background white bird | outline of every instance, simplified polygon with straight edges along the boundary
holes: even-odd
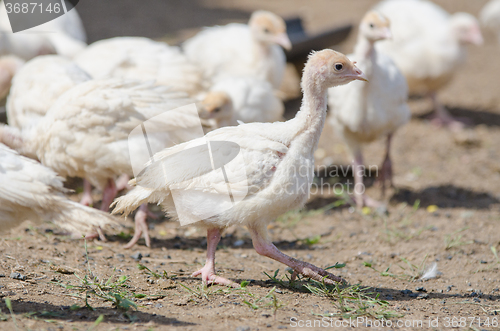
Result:
[[[215,251],[223,230],[230,225],[245,225],[251,233],[254,247],[259,254],[272,258],[289,266],[294,270],[294,276],[299,274],[326,282],[341,281],[341,279],[311,264],[294,259],[280,252],[272,243],[267,234],[267,224],[286,211],[303,206],[308,197],[313,177],[314,160],[313,155],[323,128],[326,114],[326,96],[328,87],[344,84],[357,79],[366,80],[365,76],[343,55],[331,50],[323,50],[312,55],[306,65],[302,82],[304,97],[301,109],[295,118],[286,122],[264,123],[253,123],[218,129],[209,133],[205,137],[161,151],[154,156],[153,162],[132,182],[139,185],[123,197],[117,199],[113,213],[129,212],[146,202],[160,202],[167,211],[182,220],[199,219],[194,225],[207,228],[207,260],[205,266],[192,276],[201,275],[203,282],[234,285],[234,283],[215,274]],[[210,144],[212,155],[225,154],[225,150],[219,150],[213,142],[231,142],[240,147],[238,157],[214,172],[209,161],[207,165],[191,162],[203,158],[203,154],[186,155],[185,159],[174,156],[192,146],[203,145],[207,140]],[[212,217],[205,217],[227,197],[229,192],[227,178],[235,176],[229,185],[232,201],[240,201],[236,204],[229,202],[229,208]],[[167,163],[176,171],[176,176],[165,176]],[[179,196],[183,206],[174,206],[173,195]],[[238,175],[240,170],[244,171],[243,177]],[[232,162],[240,157],[240,162]]]
[[[451,15],[435,4],[426,0],[386,0],[374,7],[390,20],[393,34],[393,39],[382,42],[376,44],[377,50],[391,57],[407,79],[410,94],[418,94],[429,95],[432,99],[435,111],[434,124],[451,126],[453,128],[461,128],[464,124],[454,119],[437,99],[437,92],[452,80],[455,72],[466,59],[466,51],[464,45],[468,43],[479,45],[483,40],[477,19],[467,13],[458,13]]]
[[[391,38],[390,22],[387,18],[376,11],[371,11],[364,16],[359,27],[358,39],[353,54],[348,56],[368,77],[369,83],[354,82],[350,84],[329,90],[329,104],[331,112],[328,120],[334,129],[345,141],[353,157],[353,172],[355,181],[354,192],[358,207],[368,206],[379,207],[380,203],[372,199],[364,194],[363,177],[363,165],[362,146],[381,137],[387,137],[386,153],[384,161],[379,173],[384,194],[386,180],[392,185],[392,165],[390,157],[390,145],[392,134],[401,126],[409,121],[411,115],[410,110],[406,102],[408,97],[408,88],[404,77],[389,56],[377,52],[374,46],[377,41]]]
[[[270,83],[266,81],[250,76],[234,76],[222,79],[217,82],[211,87],[209,92],[201,103],[200,115],[210,118],[216,118],[218,122],[218,127],[230,125],[237,125],[239,120],[245,123],[258,122],[274,122],[283,120],[284,108],[283,102],[278,98]]]
[[[63,15],[55,19],[40,25],[14,34],[12,30],[5,6],[2,0],[0,4],[0,55],[12,54],[20,57],[25,60],[29,60],[39,55],[54,54],[54,53],[71,58],[83,50],[86,46],[86,35],[84,27],[80,18],[77,12],[74,8]]]
[[[88,232],[94,228],[99,228],[114,224],[113,217],[103,212],[82,205],[68,199],[64,194],[68,190],[63,187],[63,179],[52,170],[31,159],[21,156],[15,151],[0,143],[0,201],[0,231],[15,227],[25,220],[29,220],[38,223],[42,221],[51,221],[60,227],[75,234]]]
[[[26,63],[23,67],[19,69],[14,78],[6,106],[9,125],[21,129],[19,130],[28,129],[32,126],[37,124],[59,97],[65,92],[77,85],[92,79],[89,75],[70,60],[64,57],[55,55],[48,55],[34,58]]]
[[[201,70],[190,62],[181,51],[179,47],[170,46],[164,43],[141,37],[117,37],[96,42],[92,44],[75,58],[75,63],[95,78],[113,77],[117,78],[143,80],[144,81],[155,80],[157,84],[171,87],[179,91],[183,91],[193,96],[203,89],[202,74]]]
[[[486,27],[490,29],[495,32],[500,43],[500,0],[492,0],[486,4],[481,11],[480,15],[481,23]]]
[[[281,86],[287,59],[280,45],[286,49],[291,49],[291,43],[286,33],[286,25],[282,18],[270,12],[264,11],[257,11],[252,14],[248,25],[233,23],[223,26],[217,26],[204,29],[196,35],[185,42],[182,46],[187,57],[202,68],[205,80],[215,82],[221,78],[236,75],[251,75],[270,82],[275,90]]]

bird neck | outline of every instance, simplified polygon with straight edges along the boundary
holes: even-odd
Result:
[[[327,104],[327,89],[321,87],[313,83],[309,85],[306,79],[303,83],[303,98],[301,108],[294,118],[296,137],[300,137],[304,139],[304,144],[311,153],[317,148],[318,142],[325,123]]]
[[[356,60],[367,59],[373,57],[375,54],[374,41],[368,39],[362,35],[358,36],[358,40],[354,49],[354,53]]]

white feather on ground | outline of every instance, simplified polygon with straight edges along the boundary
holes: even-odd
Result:
[[[27,62],[16,74],[13,80],[6,106],[9,125],[23,130],[37,124],[40,118],[44,117],[48,110],[61,95],[75,86],[91,79],[89,75],[70,60],[61,56],[53,55],[41,56]]]
[[[51,221],[60,227],[74,233],[86,233],[94,227],[104,227],[116,223],[111,216],[102,212],[79,204],[68,199],[64,194],[68,190],[63,187],[63,179],[52,170],[35,161],[22,156],[1,143],[0,146],[0,202],[0,232],[15,227],[25,220],[30,220],[36,223],[43,221]]]
[[[86,46],[86,34],[81,20],[75,8],[53,20],[35,27],[13,34],[5,6],[2,0],[0,4],[0,43],[0,55],[11,54],[19,56],[25,60],[29,60],[37,56],[54,53],[71,58],[83,50]]]
[[[248,25],[235,23],[222,26],[217,26],[204,29],[195,36],[185,42],[182,46],[187,57],[202,68],[205,80],[213,82],[228,76],[239,75],[251,75],[263,80],[269,81],[275,89],[280,88],[286,64],[285,54],[279,45],[290,49],[291,44],[286,33],[286,26],[282,18],[272,13],[264,11],[258,11],[253,13]]]
[[[193,95],[201,91],[203,87],[201,70],[187,60],[179,48],[146,38],[138,37],[117,37],[96,42],[92,44],[75,58],[75,63],[77,64],[95,78],[112,77],[126,79],[133,79],[145,81],[155,80],[157,84],[168,86],[180,91]]]
[[[492,0],[486,4],[481,11],[480,15],[481,23],[486,27],[490,29],[495,32],[500,43],[500,0]]]

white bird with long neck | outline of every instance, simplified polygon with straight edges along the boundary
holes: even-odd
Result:
[[[63,179],[52,170],[31,159],[21,156],[15,151],[0,143],[0,192],[0,231],[15,227],[27,219],[37,223],[44,221],[51,221],[60,227],[74,233],[85,233],[95,228],[99,228],[116,223],[109,214],[79,204],[68,199],[63,193],[69,191],[63,187]]]
[[[391,30],[389,20],[377,11],[371,11],[365,15],[359,27],[359,36],[353,53],[349,56],[368,77],[369,83],[354,82],[351,84],[329,90],[329,104],[331,111],[329,121],[338,135],[344,139],[353,157],[353,171],[355,182],[354,193],[357,206],[379,207],[380,203],[365,195],[363,183],[363,165],[362,146],[381,137],[387,137],[386,152],[379,179],[382,185],[382,191],[384,195],[386,180],[392,185],[392,164],[390,156],[390,144],[393,133],[401,126],[408,122],[411,116],[410,110],[407,104],[408,94],[408,88],[404,77],[394,63],[387,55],[379,53],[374,47],[379,41],[391,38]]]
[[[406,78],[408,83],[410,94],[428,95],[432,99],[435,112],[433,121],[436,125],[459,129],[465,124],[452,117],[446,109],[437,99],[437,92],[451,81],[455,73],[466,60],[466,52],[465,45],[469,43],[477,45],[482,44],[483,40],[477,19],[470,14],[461,12],[451,15],[435,4],[426,0],[387,0],[378,4],[375,8],[390,20],[393,34],[393,38],[376,44],[377,50],[391,57]]]
[[[112,78],[130,79],[146,81],[153,80],[159,85],[168,86],[173,89],[195,95],[203,89],[202,74],[201,70],[187,59],[178,47],[172,46],[143,37],[117,37],[109,39],[101,40],[90,45],[74,59],[76,64],[85,70],[94,78]]]
[[[215,274],[215,251],[224,229],[231,225],[244,225],[249,229],[255,250],[261,255],[266,256],[285,264],[294,270],[294,277],[298,274],[329,283],[343,279],[311,264],[292,258],[279,251],[271,241],[267,233],[267,225],[280,215],[292,209],[302,207],[308,198],[313,178],[314,160],[313,156],[325,122],[327,102],[327,91],[329,87],[346,84],[354,80],[366,80],[364,74],[343,54],[330,50],[322,50],[311,55],[305,67],[302,82],[304,96],[302,106],[295,118],[286,122],[264,123],[252,123],[218,129],[209,133],[203,138],[164,150],[154,155],[154,161],[137,177],[130,183],[138,185],[132,191],[116,200],[113,213],[128,213],[147,201],[161,203],[167,212],[173,215],[183,217],[175,207],[173,195],[179,193],[187,205],[214,207],[205,200],[208,195],[217,196],[227,195],[226,183],[219,171],[213,171],[206,168],[179,164],[173,177],[164,176],[163,161],[167,162],[188,146],[202,144],[206,141],[219,141],[239,144],[239,155],[243,160],[245,178],[231,185],[231,191],[235,201],[240,201],[230,208],[214,216],[208,217],[193,224],[207,229],[207,258],[205,266],[192,275],[201,275],[203,282],[233,286],[236,283]],[[241,169],[241,163],[231,161],[224,166],[227,174],[236,173]],[[200,155],[191,155],[194,160],[204,158]],[[212,146],[211,154],[217,153]],[[207,183],[211,183],[209,190]]]
[[[250,75],[270,82],[274,89],[278,89],[282,81],[286,65],[285,55],[281,47],[291,50],[291,43],[286,33],[286,24],[282,18],[268,11],[256,11],[251,16],[248,25],[234,23],[223,26],[210,27],[203,30],[195,36],[185,42],[182,46],[187,57],[202,68],[205,80],[213,82],[228,76],[239,75]]]

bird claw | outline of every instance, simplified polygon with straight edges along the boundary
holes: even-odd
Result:
[[[239,288],[241,285],[237,283],[225,278],[216,275],[214,270],[206,266],[201,269],[195,272],[190,276],[192,277],[196,277],[200,275],[202,276],[202,280],[203,284],[208,285],[213,285],[215,284],[227,286],[235,288]]]
[[[135,216],[135,230],[134,235],[130,241],[123,247],[126,249],[133,247],[138,241],[143,234],[147,247],[150,247],[150,243],[149,230],[147,221],[147,217],[149,212],[148,210],[144,211],[141,207],[137,212]]]
[[[99,227],[97,227],[95,228],[96,232],[90,233],[86,235],[85,235],[84,239],[88,240],[90,239],[94,239],[99,237],[100,240],[104,242],[108,241],[107,240],[101,228]]]
[[[306,262],[303,262],[304,265],[302,266],[301,270],[294,270],[294,273],[299,273],[308,278],[331,285],[336,283],[340,283],[344,284],[347,282],[343,278],[334,275],[325,270]]]

